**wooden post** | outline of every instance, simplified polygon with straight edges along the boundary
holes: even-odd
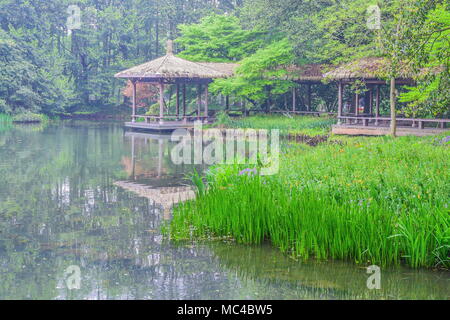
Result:
[[[187,121],[186,114],[186,84],[183,84],[183,95],[182,93],[183,97],[183,118],[185,122]]]
[[[378,119],[380,115],[380,85],[377,85],[376,90],[376,100],[375,104],[376,110],[376,118],[375,125],[378,125],[379,122]]]
[[[198,119],[200,119],[201,113],[201,106],[202,102],[201,104],[202,93],[201,95],[202,85],[200,84],[198,84],[197,91],[198,98],[198,102],[197,115]]]
[[[230,102],[229,95],[226,95],[225,99],[226,109],[228,112],[230,108]]]
[[[295,112],[296,110],[296,90],[295,86],[292,90],[292,111]]]
[[[355,116],[358,117],[359,113],[359,95],[357,92],[355,95]],[[354,124],[356,124],[356,126],[359,122],[359,120],[357,119],[355,119]]]
[[[373,116],[373,87],[370,87],[369,94],[369,112],[370,116]]]
[[[307,111],[311,111],[312,109],[312,105],[311,90],[311,86],[312,85],[308,84],[307,95]]]
[[[160,87],[159,85],[160,93],[160,116],[159,123],[162,124],[164,123],[163,116],[164,118],[164,86],[163,82],[160,82]]]
[[[209,86],[210,85],[206,84],[205,93],[205,114],[206,120],[205,118],[205,123],[208,123],[208,115],[209,99],[208,100],[209,92]]]
[[[136,122],[136,114],[137,90],[137,86],[136,81],[132,81],[132,122]]]
[[[391,113],[390,122],[390,132],[391,136],[396,137],[397,131],[396,107],[396,79],[395,77],[391,77],[390,84],[390,115]],[[419,125],[421,125],[420,122]]]
[[[338,87],[338,124],[341,124],[341,120],[343,108],[343,86],[342,82],[339,82]]]
[[[180,106],[180,87],[178,83],[176,85],[176,114],[177,120],[179,120]]]

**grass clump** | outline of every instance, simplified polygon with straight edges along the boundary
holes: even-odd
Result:
[[[300,258],[335,259],[353,260],[357,263],[369,263],[383,266],[404,264],[414,267],[432,267],[449,268],[450,238],[450,150],[446,144],[436,144],[433,138],[404,137],[395,139],[385,137],[350,141],[344,146],[327,144],[316,147],[298,146],[292,147],[281,156],[279,175],[264,177],[254,174],[242,174],[242,166],[220,166],[211,169],[206,176],[208,189],[195,200],[181,205],[175,209],[174,218],[169,228],[171,238],[177,240],[197,238],[231,237],[240,243],[257,244],[268,241],[283,251]]]
[[[8,123],[12,122],[12,120],[11,116],[8,116],[10,115],[0,113],[0,123]]]
[[[9,130],[12,126],[12,119],[10,115],[0,113],[0,132]]]
[[[43,123],[48,122],[48,118],[46,115],[33,113],[31,112],[27,112],[18,114],[12,116],[12,121],[15,123]]]

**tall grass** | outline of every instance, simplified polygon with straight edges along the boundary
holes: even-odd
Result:
[[[336,118],[327,117],[295,116],[273,115],[267,116],[261,115],[263,116],[255,116],[244,118],[232,119],[226,123],[227,126],[232,128],[263,129],[271,130],[272,129],[279,129],[282,135],[287,135],[291,134],[294,135],[298,135],[300,134],[312,136],[329,134],[331,130],[331,126],[336,123]]]
[[[0,113],[0,132],[3,131],[8,130],[11,126],[12,128],[12,119],[9,115]]]
[[[398,139],[380,138],[359,140],[364,142],[348,142],[346,146],[332,145],[322,145],[316,148],[295,147],[283,154],[280,174],[270,177],[239,175],[240,168],[236,166],[218,167],[211,169],[207,176],[209,189],[195,201],[188,202],[176,208],[169,230],[172,239],[180,240],[193,238],[232,237],[239,243],[258,244],[267,241],[296,257],[306,259],[312,257],[319,259],[349,259],[359,263],[370,263],[384,266],[404,263],[412,267],[436,267],[449,268],[450,238],[450,149],[445,145],[435,145],[430,138],[403,137]]]
[[[12,120],[11,116],[8,116],[10,115],[0,113],[0,123],[2,123],[11,122]]]
[[[25,112],[23,113],[17,114],[12,117],[12,121],[16,123],[47,123],[49,120],[48,116],[44,115],[45,114],[40,114],[29,112]]]

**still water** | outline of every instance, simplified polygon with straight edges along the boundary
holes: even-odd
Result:
[[[17,126],[0,129],[0,299],[450,299],[450,276],[449,272],[417,271],[400,268],[381,270],[381,290],[368,290],[366,283],[369,276],[363,267],[341,262],[300,262],[290,259],[269,246],[242,246],[229,243],[202,244],[198,243],[173,244],[164,239],[159,228],[169,221],[172,202],[176,199],[188,198],[192,195],[185,174],[192,172],[193,167],[174,166],[170,160],[170,143],[165,137],[142,134],[125,133],[121,123],[64,122],[44,127]],[[71,265],[80,269],[79,289],[68,289],[73,271],[65,273]]]

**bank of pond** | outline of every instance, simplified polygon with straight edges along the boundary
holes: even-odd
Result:
[[[394,139],[389,137],[340,139],[342,143],[322,143],[315,147],[299,144],[293,144],[283,149],[280,159],[280,172],[275,176],[259,176],[258,167],[234,166],[216,166],[209,169],[202,180],[197,178],[196,182],[199,192],[196,200],[187,202],[176,207],[173,219],[166,227],[165,233],[173,240],[180,241],[230,239],[242,244],[256,244],[269,243],[296,259],[337,259],[354,261],[359,264],[384,266],[405,265],[416,268],[422,267],[442,269],[449,269],[450,237],[450,158],[449,137],[443,135],[432,137],[402,137]]]

